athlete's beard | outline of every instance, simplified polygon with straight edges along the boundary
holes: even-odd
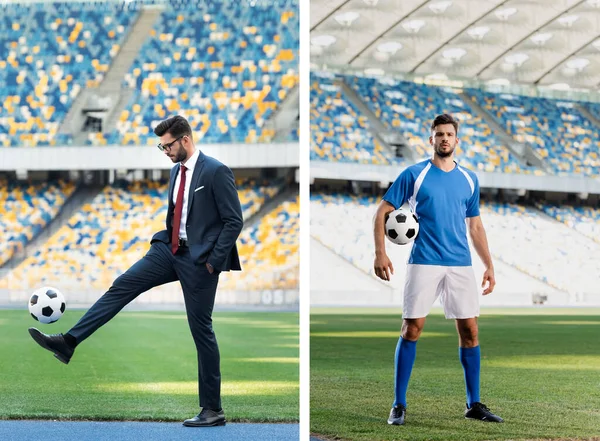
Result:
[[[441,145],[435,147],[435,152],[439,157],[444,158],[448,157],[452,155],[454,151],[454,147],[447,151],[442,150],[443,146]]]

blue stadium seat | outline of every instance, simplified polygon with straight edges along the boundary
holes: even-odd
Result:
[[[176,113],[184,115],[190,122],[196,139],[204,143],[271,141],[275,131],[266,128],[265,124],[298,81],[298,60],[299,22],[297,0],[284,0],[270,4],[265,3],[231,2],[225,8],[220,0],[184,2],[164,11],[126,76],[124,86],[134,88],[136,93],[120,116],[115,132],[105,137],[109,144],[116,143],[127,145],[154,145],[157,141],[151,130],[159,121]]]
[[[310,159],[321,160],[383,164],[388,164],[392,161],[386,157],[384,149],[371,132],[371,127],[368,120],[352,103],[347,100],[339,86],[334,83],[334,76],[326,73],[312,73],[311,78],[311,148]]]
[[[456,150],[457,162],[475,171],[518,173],[542,173],[520,163],[510,151],[499,139],[484,120],[452,89],[389,79],[382,79],[347,76],[343,79],[361,96],[370,109],[388,129],[400,131],[421,160],[432,156],[431,147],[427,141],[430,135],[430,125],[437,114],[450,113],[459,121],[459,145]]]
[[[598,292],[597,282],[600,271],[600,210],[589,207],[584,208],[539,206],[546,214],[535,208],[516,204],[483,202],[481,206],[481,215],[484,222],[491,252],[494,260],[534,279],[556,290],[572,294]],[[373,245],[372,219],[379,197],[361,197],[344,194],[320,194],[311,193],[311,236],[325,246],[364,272],[376,277],[373,271],[374,250]],[[386,241],[386,251],[393,262],[406,262],[412,246],[395,246]],[[402,268],[398,268],[389,286],[402,291],[404,281]],[[501,285],[511,285],[511,280],[498,277],[499,289],[507,289]],[[476,252],[471,245],[474,266],[479,264]],[[344,219],[344,228],[339,228],[339,219]],[[550,219],[547,214],[554,216],[563,223]]]
[[[546,203],[540,203],[536,205],[542,211],[593,240],[600,243],[600,208],[581,206],[561,206],[557,207]]]
[[[297,0],[281,0],[274,2],[232,2],[226,7],[218,0],[170,1],[142,48],[124,82],[124,86],[135,89],[132,99],[119,117],[116,129],[110,133],[91,135],[87,141],[87,145],[155,145],[152,128],[157,122],[177,112],[189,118],[196,138],[204,143],[271,141],[275,131],[264,124],[298,82],[299,9]],[[0,110],[0,146],[18,146],[72,145],[72,137],[56,133],[81,89],[99,85],[143,5],[165,2],[132,1],[116,2],[101,1],[88,8],[89,3],[0,4],[0,47],[6,55],[0,59],[0,81],[4,85],[0,95],[4,106]]]
[[[469,89],[468,94],[490,113],[517,141],[529,144],[552,168],[555,173],[561,175],[577,174],[598,175],[600,168],[600,135],[598,127],[594,126],[577,108],[577,103],[568,101],[508,94],[496,94],[473,89]]]
[[[220,289],[229,290],[251,291],[262,290],[294,290],[298,288],[299,278],[299,197],[297,196],[285,201],[261,218],[259,223],[242,231],[239,240],[239,249],[241,264],[243,271],[224,274]]]
[[[101,2],[91,8],[81,3],[52,3],[40,2],[28,4],[3,3],[0,8],[0,82],[3,86],[0,92],[0,101],[4,104],[0,111],[0,146],[6,147],[63,145],[71,143],[69,137],[57,136],[57,131],[74,100],[82,89],[99,84],[122,43],[137,12],[125,9],[125,3]]]
[[[30,184],[24,184],[2,179],[0,183],[0,229],[3,233],[3,239],[0,243],[0,266],[8,261],[14,253],[23,249],[27,243],[41,231],[58,213],[68,198],[75,190],[75,185],[61,181]]]
[[[134,182],[120,181],[104,188],[102,192],[77,212],[45,243],[32,255],[27,257],[11,274],[11,281],[25,287],[37,286],[41,283],[50,285],[54,284],[75,289],[87,286],[100,289],[108,287],[117,276],[121,274],[147,251],[149,238],[157,231],[164,229],[168,183],[164,181],[138,181]],[[283,181],[267,182],[254,179],[239,179],[237,183],[244,219],[248,219],[260,209],[262,205],[281,191]],[[258,256],[242,255],[243,259],[250,261]],[[40,196],[32,191],[31,201]],[[269,227],[261,227],[261,231],[267,231]],[[25,230],[29,227],[25,221]]]

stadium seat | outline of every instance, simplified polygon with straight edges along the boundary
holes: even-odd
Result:
[[[0,243],[0,265],[6,263],[16,251],[21,251],[29,241],[37,235],[58,213],[66,201],[76,189],[74,184],[61,181],[30,184],[23,184],[3,179],[0,183],[0,229],[3,233],[3,239]]]
[[[275,197],[283,188],[283,182],[279,180],[270,180],[267,184],[267,180],[260,182],[255,179],[239,179],[236,183],[237,187],[243,214],[243,218],[246,220],[259,211],[265,202]]]
[[[112,59],[118,52],[131,24],[137,16],[137,11],[126,3],[108,2],[97,3],[95,8],[83,7],[81,3],[59,3],[37,2],[23,4],[5,1],[0,7],[0,46],[4,55],[0,58],[0,82],[3,86],[0,92],[0,100],[3,104],[0,110],[0,146],[9,147],[67,145],[71,143],[70,136],[56,133],[80,90],[100,83],[108,69]]]
[[[537,279],[568,293],[584,293],[597,292],[597,276],[600,272],[600,245],[565,225],[558,223],[536,209],[514,204],[487,204],[482,207],[482,216],[489,232],[490,247],[498,258]]]
[[[152,128],[160,121],[178,112],[190,121],[196,139],[204,143],[221,143],[232,142],[249,143],[271,141],[275,132],[265,124],[298,81],[298,60],[299,22],[297,0],[282,1],[275,6],[265,3],[232,2],[225,8],[220,1],[198,1],[175,4],[164,11],[138,55],[124,81],[124,86],[135,89],[134,95],[119,117],[115,131],[105,136],[107,142],[128,145],[155,145],[156,141]]]
[[[576,102],[534,97],[529,97],[511,94],[496,94],[473,89],[469,89],[468,94],[483,107],[518,141],[532,146],[541,158],[545,160],[557,175],[581,174],[586,175],[598,175],[600,168],[600,130],[578,110]]]
[[[431,147],[427,141],[430,135],[430,125],[437,114],[450,113],[459,121],[459,145],[456,150],[457,161],[462,165],[475,171],[514,173],[542,173],[540,171],[520,163],[510,151],[499,139],[485,121],[465,103],[454,89],[420,84],[407,81],[348,76],[342,78],[352,87],[384,125],[390,130],[400,131],[417,154],[418,159],[431,157]]]
[[[110,133],[89,134],[86,145],[155,145],[152,126],[176,112],[190,119],[196,139],[205,143],[239,142],[244,143],[271,141],[275,133],[266,123],[298,81],[298,57],[299,23],[297,0],[283,0],[275,6],[259,3],[235,2],[225,9],[219,1],[185,0],[170,3],[147,39],[122,85],[135,89],[132,98],[118,118],[116,129]],[[95,8],[82,8],[80,3],[63,3],[1,4],[0,47],[6,48],[7,58],[0,61],[0,80],[4,86],[0,94],[3,104],[0,110],[0,147],[72,145],[72,135],[57,133],[80,90],[100,84],[145,2],[103,2],[94,3]]]
[[[534,208],[514,204],[482,203],[481,214],[487,233],[490,249],[494,260],[534,279],[531,285],[538,289],[541,282],[549,287],[572,295],[598,293],[597,278],[600,273],[600,244],[597,240],[598,222],[598,210],[582,209],[582,213],[593,214],[584,222],[594,227],[574,227],[559,223]],[[342,194],[317,194],[311,194],[311,236],[364,272],[374,277],[373,267],[374,251],[372,231],[372,220],[379,198],[350,196]],[[386,248],[393,262],[406,263],[412,246],[395,246],[386,240]],[[401,269],[397,270],[396,275],[389,284],[392,288],[403,289],[404,283]],[[504,287],[500,285],[499,290],[523,290],[524,295],[532,294],[527,287],[512,286]],[[472,247],[473,266],[479,265],[477,254]],[[583,235],[590,232],[596,235],[594,240]],[[344,228],[339,228],[339,219],[344,219]],[[510,285],[511,281],[508,277],[501,283]]]
[[[310,232],[311,236],[364,272],[374,277],[373,264],[374,249],[373,244],[372,219],[379,198],[371,197],[360,197],[337,193],[329,194],[311,193],[311,209]],[[397,252],[393,255],[394,261],[406,261],[411,248],[396,246],[390,250]],[[395,288],[402,288],[404,279],[394,278],[390,284]],[[341,218],[343,221],[344,228],[339,228]]]
[[[392,161],[386,157],[384,149],[372,133],[369,121],[344,95],[340,87],[334,83],[335,76],[327,73],[311,73],[311,151],[310,156],[311,160],[320,160],[382,164],[388,164]]]
[[[550,216],[572,228],[600,244],[600,208],[573,206],[563,206],[557,207],[552,205],[540,203],[536,206]]]
[[[292,290],[298,288],[299,266],[299,196],[284,202],[263,217],[258,224],[243,231],[239,240],[239,249],[242,271],[223,274],[221,289],[247,291],[280,289],[281,290]]]
[[[287,141],[292,142],[297,142],[299,139],[299,130],[298,128],[294,128],[288,133],[287,140]]]
[[[41,283],[50,285],[54,284],[73,291],[87,287],[107,289],[114,280],[145,254],[149,246],[149,240],[154,233],[163,229],[167,208],[166,202],[168,186],[166,181],[138,181],[134,182],[120,181],[106,188],[90,203],[85,205],[70,218],[68,222],[34,253],[23,261],[10,275],[12,282],[24,287],[37,286]],[[276,181],[268,183],[250,179],[241,179],[237,182],[244,218],[247,219],[258,211],[262,205],[281,190],[282,182]]]

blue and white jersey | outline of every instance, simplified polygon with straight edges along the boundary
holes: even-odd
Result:
[[[467,235],[466,218],[480,216],[479,205],[480,191],[477,176],[472,172],[457,165],[452,171],[446,172],[438,168],[429,159],[408,167],[399,176],[382,198],[397,209],[408,202],[411,209],[417,216],[419,221],[419,233],[414,242],[409,261],[410,264],[453,266],[471,266],[472,262]]]

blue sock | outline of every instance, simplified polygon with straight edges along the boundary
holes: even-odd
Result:
[[[416,346],[417,342],[406,340],[400,337],[397,344],[395,355],[395,400],[393,405],[394,407],[401,404],[406,407],[406,394],[411,373],[416,357]]]
[[[472,348],[465,348],[459,347],[459,357],[464,370],[466,389],[467,405],[470,409],[473,403],[480,401],[480,345]]]

